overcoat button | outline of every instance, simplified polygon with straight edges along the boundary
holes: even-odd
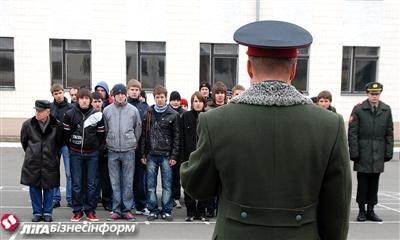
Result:
[[[302,220],[302,216],[300,215],[296,215],[296,221],[298,221],[298,222]]]
[[[241,214],[240,215],[242,219],[243,217],[243,219],[247,218],[247,215],[249,215],[245,212],[241,212]]]

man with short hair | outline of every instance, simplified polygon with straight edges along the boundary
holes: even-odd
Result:
[[[133,185],[134,197],[136,210],[136,214],[141,215],[148,215],[149,213],[146,204],[147,199],[146,174],[145,176],[146,170],[145,166],[141,162],[141,158],[140,147],[135,149],[135,171]],[[128,103],[136,107],[139,112],[141,121],[143,122],[144,114],[148,111],[149,107],[147,103],[140,100],[141,88],[141,82],[135,79],[130,79],[127,84],[128,98]],[[140,144],[141,139],[138,139]]]
[[[56,119],[60,126],[62,126],[64,116],[65,112],[72,108],[72,104],[69,103],[67,99],[64,95],[64,87],[60,84],[57,83],[52,85],[50,91],[54,99],[54,101],[50,104],[51,114]],[[70,207],[72,206],[71,180],[70,165],[70,156],[68,147],[64,143],[60,149],[60,155],[62,155],[63,160],[64,164],[64,168],[66,179],[66,194],[67,206]],[[61,195],[60,188],[58,187],[53,190],[53,208],[60,207]]]
[[[200,114],[197,128],[198,136],[197,149],[189,156],[189,161],[182,164],[181,169],[182,184],[187,194],[196,199],[205,199],[215,195],[219,196],[218,213],[213,239],[294,239],[298,240],[325,239],[346,240],[348,231],[351,194],[351,178],[344,122],[341,116],[315,106],[291,84],[295,76],[298,48],[310,46],[313,38],[308,31],[294,24],[278,21],[257,21],[241,27],[234,33],[234,40],[240,44],[248,46],[247,71],[250,77],[251,87],[222,107]]]
[[[127,103],[127,92],[126,87],[122,84],[116,84],[112,89],[112,93],[114,97],[114,102],[105,108],[103,113],[106,129],[106,139],[108,150],[108,164],[109,172],[113,194],[113,199],[112,212],[110,216],[110,220],[116,220],[122,218],[131,221],[137,220],[131,211],[135,208],[133,192],[133,183],[135,167],[135,150],[138,146],[139,141],[142,130],[142,123],[139,112],[137,108]]]
[[[356,200],[359,206],[359,213],[356,220],[362,222],[369,220],[377,222],[383,221],[374,211],[374,207],[378,202],[378,191],[380,174],[384,171],[384,163],[391,160],[393,156],[394,139],[393,136],[393,123],[391,110],[390,106],[380,100],[381,93],[383,90],[383,84],[376,82],[371,82],[366,85],[366,92],[369,98],[357,105],[353,109],[349,122],[348,138],[349,140],[350,158],[354,163],[354,171],[357,171],[357,179],[358,183]],[[367,204],[367,211],[364,209]]]
[[[232,97],[235,97],[241,93],[245,91],[245,89],[242,85],[239,84],[235,85],[232,89]]]
[[[98,151],[104,140],[104,123],[102,117],[102,113],[94,109],[91,104],[92,98],[91,92],[88,89],[82,88],[78,91],[78,104],[66,112],[63,122],[65,138],[70,151],[70,163],[72,182],[72,204],[73,214],[71,221],[76,222],[80,221],[83,217],[84,212],[88,221],[98,221],[95,210],[97,206],[96,185],[96,178],[98,166]],[[87,181],[82,181],[84,176]]]
[[[149,111],[145,115],[143,126],[143,138],[141,142],[142,163],[146,165],[147,185],[148,190],[147,197],[147,203],[150,213],[147,219],[150,221],[157,219],[160,213],[162,219],[169,221],[173,220],[172,214],[173,204],[172,200],[173,196],[172,189],[172,168],[177,162],[179,155],[179,146],[180,142],[178,117],[180,115],[167,104],[167,89],[159,85],[154,88],[153,93],[154,99],[156,104],[150,107]],[[157,178],[159,167],[161,171],[162,189],[162,210],[158,209],[157,196],[156,192],[157,186]]]
[[[78,88],[76,87],[72,87],[69,89],[69,93],[71,101],[72,104],[76,104],[78,100],[77,96],[78,90]]]

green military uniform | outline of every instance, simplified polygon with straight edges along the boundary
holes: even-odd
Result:
[[[357,195],[356,200],[359,206],[359,212],[357,220],[362,222],[366,220],[377,221],[379,222],[383,220],[374,213],[374,207],[378,202],[378,190],[380,173],[384,172],[384,162],[388,161],[392,159],[394,142],[393,137],[393,125],[391,109],[388,105],[378,99],[383,89],[383,85],[377,82],[371,82],[366,85],[366,92],[369,94],[368,99],[359,104],[354,107],[350,117],[348,134],[349,142],[350,157],[354,162],[354,171],[357,171]],[[365,204],[367,204],[367,211],[365,211]]]
[[[219,201],[217,221],[213,239],[294,239],[298,240],[327,239],[341,240],[347,238],[351,193],[351,182],[348,149],[342,116],[312,105],[311,101],[300,94],[294,87],[279,81],[265,81],[254,85],[237,97],[233,98],[229,104],[199,115],[198,132],[199,138],[196,151],[191,154],[189,161],[181,165],[181,178],[183,187],[188,194],[197,199],[206,199],[211,196],[218,195]]]

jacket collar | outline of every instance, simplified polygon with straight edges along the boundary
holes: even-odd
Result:
[[[387,111],[389,110],[389,106],[384,103],[385,102],[380,101],[379,102],[376,115],[378,115],[382,113],[382,111]],[[367,98],[366,100],[362,102],[362,109],[365,110],[371,111],[371,106]]]
[[[297,105],[312,104],[312,101],[308,98],[304,96],[293,86],[281,81],[273,80],[275,81],[265,81],[252,85],[249,89],[237,96],[231,99],[230,103],[234,103],[254,105],[273,106],[290,106]]]

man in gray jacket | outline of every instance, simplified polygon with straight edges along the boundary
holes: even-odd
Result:
[[[124,84],[117,84],[112,88],[112,93],[115,99],[114,103],[106,107],[103,112],[106,129],[106,141],[108,149],[108,164],[109,172],[113,193],[113,200],[112,213],[109,220],[116,220],[122,218],[131,221],[135,221],[135,216],[130,212],[135,206],[133,194],[133,182],[135,163],[135,150],[139,141],[142,129],[142,125],[139,112],[137,108],[127,103],[127,90]]]

